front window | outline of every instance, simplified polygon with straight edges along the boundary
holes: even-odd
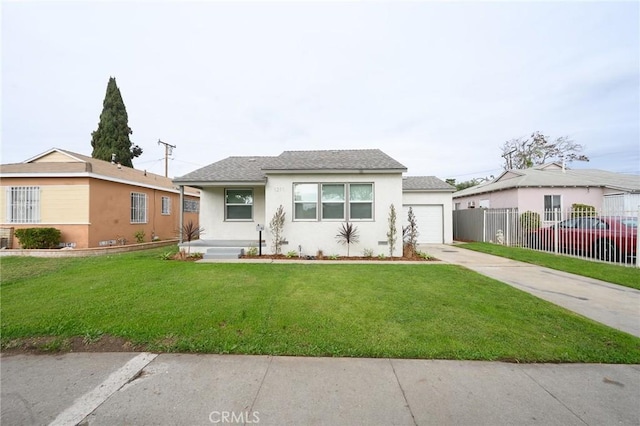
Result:
[[[336,219],[343,220],[345,216],[345,184],[322,184],[322,219]]]
[[[373,219],[373,184],[349,184],[349,202],[350,200],[349,208],[350,212],[349,219]]]
[[[297,220],[317,220],[318,189],[318,184],[294,184],[294,218]]]
[[[147,223],[147,218],[146,193],[137,193],[133,192],[131,195],[131,223]]]
[[[7,196],[8,206],[8,221],[12,223],[40,223],[40,188],[36,186],[31,187],[25,186],[9,187]]]
[[[172,198],[163,196],[162,199],[161,214],[164,215],[170,215],[171,211],[171,199]]]
[[[227,189],[225,192],[225,220],[253,220],[253,203],[254,201],[252,189]]]
[[[544,200],[545,220],[547,221],[556,220],[556,210],[559,211],[561,210],[561,195],[545,195]]]
[[[193,213],[198,213],[199,211],[199,202],[196,200],[191,200],[185,199],[183,202],[183,210],[184,212]]]

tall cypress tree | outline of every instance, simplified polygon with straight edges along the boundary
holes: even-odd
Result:
[[[92,133],[92,139],[91,144],[93,148],[92,157],[107,161],[112,161],[112,154],[115,154],[115,161],[125,166],[133,168],[132,159],[142,154],[142,149],[137,145],[133,145],[129,137],[132,131],[128,124],[128,117],[124,103],[119,89],[117,86],[115,78],[110,77],[107,87],[106,94],[103,103],[103,108],[97,130]]]

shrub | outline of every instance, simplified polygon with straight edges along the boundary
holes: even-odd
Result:
[[[316,258],[320,260],[321,260],[325,257],[324,256],[323,250],[319,249],[318,249],[316,254]]]
[[[342,224],[336,237],[341,244],[347,245],[347,258],[350,254],[349,252],[350,244],[359,242],[359,237],[357,227],[350,223],[347,222]]]
[[[403,239],[405,242],[405,244],[409,244],[411,252],[415,252],[417,249],[417,243],[419,234],[418,230],[417,221],[415,217],[412,207],[409,207],[408,214],[408,223],[407,227],[403,229]]]
[[[145,230],[139,230],[134,233],[134,237],[135,237],[137,243],[143,243],[146,235],[144,231]]]
[[[339,255],[335,254],[333,254],[328,256],[328,259],[333,260],[337,260],[339,259]]]
[[[520,223],[523,231],[528,232],[536,230],[540,228],[540,224],[541,222],[539,213],[531,211],[526,211],[520,215]]]
[[[364,257],[369,258],[373,257],[373,250],[371,249],[364,249],[363,252]]]
[[[18,239],[23,249],[50,249],[59,247],[61,240],[61,231],[55,228],[25,228],[23,229],[19,229],[15,231],[15,235]]]
[[[583,204],[578,203],[574,203],[571,207],[571,218],[596,216],[596,210],[594,206]]]
[[[257,256],[258,254],[258,248],[254,246],[247,248],[246,256]]]
[[[298,252],[295,251],[295,250],[291,250],[287,252],[286,255],[287,258],[292,258],[298,256]]]
[[[188,254],[190,254],[190,245],[193,240],[199,239],[200,235],[204,233],[204,229],[196,224],[195,224],[190,220],[189,222],[183,225],[180,231],[182,235],[182,239],[187,241],[188,245]]]

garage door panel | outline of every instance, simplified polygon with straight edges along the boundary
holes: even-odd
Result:
[[[418,239],[418,244],[439,243],[443,243],[443,215],[444,205],[403,205],[403,211],[404,217],[402,222],[405,227],[408,223],[407,219],[409,207],[411,207],[416,218],[417,225],[419,234]]]

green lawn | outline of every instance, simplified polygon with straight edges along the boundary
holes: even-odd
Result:
[[[596,323],[508,286],[460,267],[434,264],[401,265],[254,264],[204,264],[159,260],[160,249],[112,256],[74,259],[1,258],[1,345],[9,348],[17,339],[37,336],[84,337],[92,340],[102,335],[117,336],[154,351],[322,356],[395,357],[406,358],[508,360],[524,362],[581,362],[640,363],[640,339]]]
[[[595,261],[585,260],[564,255],[559,255],[522,248],[513,247],[509,247],[497,244],[475,242],[457,245],[459,247],[504,257],[515,260],[534,264],[550,268],[588,277],[637,289],[640,289],[640,268],[636,268],[632,266],[622,266]]]

